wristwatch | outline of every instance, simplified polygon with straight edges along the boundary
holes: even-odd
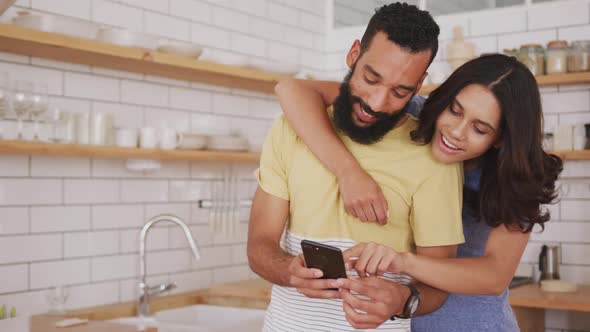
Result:
[[[400,315],[394,315],[389,319],[394,320],[397,318],[402,319],[408,319],[413,317],[419,306],[420,302],[420,294],[418,290],[414,286],[410,284],[405,284],[405,286],[409,288],[410,292],[410,296],[408,298],[404,306],[403,311]]]

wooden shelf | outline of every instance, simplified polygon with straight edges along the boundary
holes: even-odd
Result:
[[[273,93],[274,85],[285,76],[237,66],[232,66],[197,60],[145,49],[118,46],[93,40],[86,39],[22,28],[12,25],[0,24],[0,51],[44,58],[60,61],[108,68],[113,69],[204,83],[232,88],[242,89],[266,93]]]
[[[111,146],[100,146],[69,144],[54,144],[39,142],[4,140],[0,140],[0,154],[41,155],[61,157],[79,157],[113,159],[149,159],[162,160],[220,162],[250,162],[255,163],[259,161],[259,154],[248,152],[218,151],[208,150],[170,150],[127,148]],[[559,156],[565,160],[590,160],[590,150],[583,150],[579,151],[547,151]]]
[[[112,159],[152,159],[166,161],[193,161],[216,162],[247,162],[256,163],[259,159],[259,155],[255,153],[243,152],[200,150],[170,150],[127,148],[108,146],[99,146],[68,144],[53,144],[38,142],[16,141],[5,140],[0,142],[0,154],[40,155],[60,157],[78,157]]]
[[[578,151],[549,151],[552,153],[557,155],[564,160],[590,160],[590,150],[580,150]]]
[[[539,86],[560,85],[577,84],[590,83],[590,72],[582,72],[578,73],[574,73],[558,74],[538,76],[536,78]],[[433,85],[423,86],[418,94],[424,95],[428,94],[440,85],[438,83]]]

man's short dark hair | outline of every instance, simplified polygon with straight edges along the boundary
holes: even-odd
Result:
[[[397,2],[391,4],[382,6],[376,10],[367,27],[361,40],[361,49],[363,53],[369,48],[372,41],[377,32],[383,32],[387,34],[389,40],[412,53],[416,53],[424,51],[431,50],[431,55],[430,64],[438,52],[438,38],[440,30],[438,25],[427,11],[422,11],[415,6],[405,3]]]

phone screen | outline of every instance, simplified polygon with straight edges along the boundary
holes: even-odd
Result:
[[[309,268],[316,268],[323,271],[323,279],[331,279],[346,278],[346,272],[342,252],[339,248],[308,240],[302,240],[301,244],[306,265]]]

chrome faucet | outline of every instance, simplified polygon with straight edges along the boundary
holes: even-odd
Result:
[[[195,258],[197,261],[200,257],[198,248],[189,228],[178,216],[162,214],[149,219],[143,227],[140,233],[139,249],[140,261],[140,278],[139,286],[138,313],[139,317],[146,317],[150,315],[149,304],[150,297],[155,296],[172,289],[176,288],[176,284],[172,283],[158,285],[153,287],[149,287],[146,282],[146,256],[145,252],[146,244],[146,237],[149,230],[154,224],[164,221],[173,222],[182,228],[191,248]]]

